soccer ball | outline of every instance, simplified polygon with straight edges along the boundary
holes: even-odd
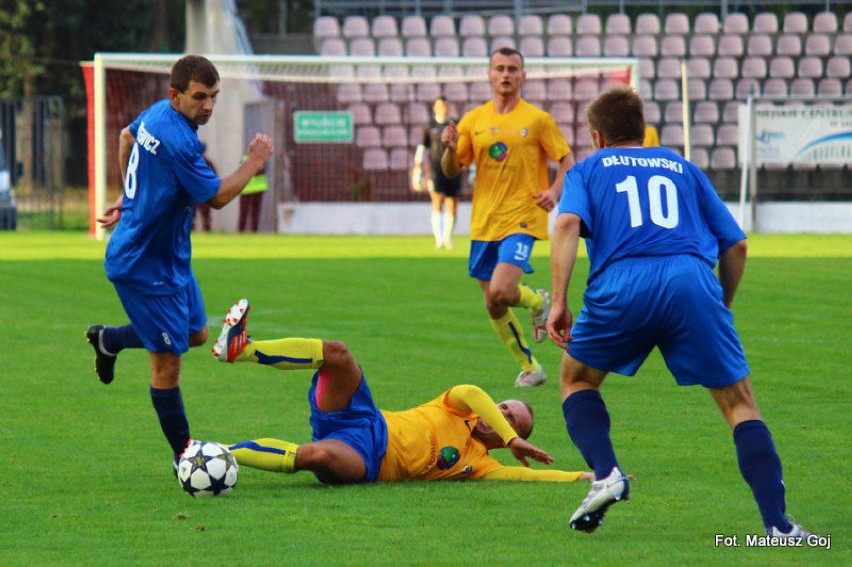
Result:
[[[180,458],[178,464],[177,477],[183,489],[192,496],[224,496],[231,492],[238,479],[238,465],[234,456],[226,447],[215,442],[203,441],[192,441]]]

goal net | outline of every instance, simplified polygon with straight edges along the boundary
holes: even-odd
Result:
[[[277,148],[266,172],[272,198],[264,198],[264,208],[299,202],[398,202],[427,200],[427,196],[409,190],[409,170],[425,124],[431,119],[431,105],[440,95],[448,99],[451,117],[459,120],[465,112],[491,99],[491,86],[487,78],[488,58],[258,56],[209,56],[220,72],[221,90],[213,117],[198,133],[219,174],[227,174],[237,166],[248,142],[259,132],[272,136]],[[122,190],[117,156],[119,132],[152,103],[167,96],[170,68],[179,55],[125,54],[97,54],[93,63],[84,66],[89,102],[89,148],[92,232],[100,237],[94,219]],[[527,79],[521,94],[527,101],[551,113],[579,160],[591,152],[591,140],[584,124],[585,108],[598,93],[616,84],[638,84],[638,60],[625,58],[526,58]],[[472,189],[465,181],[462,198],[469,199]]]

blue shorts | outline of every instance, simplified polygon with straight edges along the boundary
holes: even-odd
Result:
[[[469,276],[481,281],[490,281],[494,270],[498,263],[509,263],[519,267],[528,274],[534,271],[529,262],[536,239],[531,235],[519,233],[510,235],[500,241],[471,241],[471,248],[469,262]]]
[[[139,292],[133,287],[114,282],[114,286],[133,327],[148,352],[171,352],[179,356],[189,350],[189,335],[202,330],[207,324],[207,317],[200,289],[197,282],[193,276],[190,284],[180,291],[167,295],[147,295]]]
[[[351,400],[348,408],[332,412],[323,412],[316,404],[316,393],[319,371],[313,377],[308,399],[311,408],[310,421],[313,441],[332,439],[341,441],[354,449],[362,458],[366,466],[365,482],[374,482],[378,477],[382,461],[386,453],[388,440],[387,424],[384,417],[374,403],[370,390],[362,373],[361,382]]]
[[[735,383],[748,376],[749,370],[743,347],[733,324],[733,313],[724,306],[722,288],[711,267],[697,257],[686,255],[661,257],[633,258],[619,261],[606,268],[587,289],[584,295],[584,305],[572,329],[572,340],[568,344],[568,353],[577,360],[594,368],[633,376],[655,346],[659,347],[667,366],[679,385],[701,385],[705,387],[721,387]]]

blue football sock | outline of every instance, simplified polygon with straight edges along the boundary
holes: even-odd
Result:
[[[103,333],[103,346],[110,354],[118,354],[123,348],[144,348],[143,343],[131,325],[129,324],[119,327],[105,327]]]
[[[151,387],[150,392],[153,405],[157,414],[163,431],[176,457],[182,453],[187,446],[190,439],[190,433],[188,421],[185,412],[181,392],[179,387],[171,389],[158,389]]]
[[[613,468],[618,466],[609,434],[610,430],[610,418],[603,400],[599,392],[594,390],[581,390],[570,395],[564,402],[562,407],[569,435],[589,466],[593,469],[597,480],[607,477],[611,473]]]
[[[792,527],[785,515],[785,489],[782,476],[782,466],[770,433],[764,422],[759,420],[750,420],[738,424],[734,429],[733,434],[740,471],[752,491],[767,531],[774,526],[786,534]]]

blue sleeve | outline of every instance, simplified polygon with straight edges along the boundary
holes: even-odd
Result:
[[[581,219],[583,224],[582,233],[584,237],[590,235],[593,227],[591,219],[589,195],[583,173],[585,162],[582,162],[573,166],[566,175],[563,185],[563,191],[558,206],[558,213],[572,213],[578,215]]]
[[[174,157],[174,172],[182,187],[199,202],[208,202],[217,192],[221,183],[219,178],[203,157],[202,153],[194,151],[178,151]]]

